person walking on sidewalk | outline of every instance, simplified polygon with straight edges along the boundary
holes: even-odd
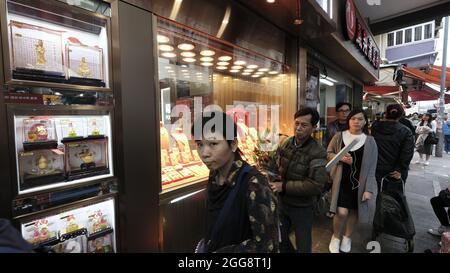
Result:
[[[444,149],[447,154],[449,154],[450,150],[450,119],[448,118],[448,114],[445,114],[444,119],[443,125],[444,143]]]
[[[191,129],[197,145],[200,158],[210,170],[210,174],[207,186],[207,196],[206,231],[204,237],[197,246],[196,253],[202,253],[218,252],[223,253],[251,253],[278,252],[279,238],[278,226],[279,225],[276,198],[270,189],[267,178],[241,158],[237,140],[237,128],[231,117],[222,112],[217,111],[202,114],[205,115],[196,119]]]
[[[350,112],[352,107],[350,103],[346,102],[341,102],[337,104],[336,105],[335,109],[336,113],[336,120],[332,122],[330,122],[327,126],[327,130],[326,130],[323,142],[323,147],[327,148],[330,141],[337,132],[340,132],[344,130],[346,124],[346,120],[348,115]]]
[[[328,182],[329,177],[326,171],[327,155],[325,149],[310,136],[316,127],[319,120],[319,114],[315,109],[307,108],[301,108],[294,116],[294,129],[295,135],[285,140],[279,147],[276,153],[271,159],[271,170],[278,170],[281,182],[275,182],[271,183],[272,189],[279,194],[280,206],[281,238],[280,252],[293,252],[293,248],[288,237],[293,227],[295,234],[297,252],[304,253],[308,253],[312,252],[312,231],[314,211],[313,209],[318,195],[320,195]]]
[[[330,174],[333,179],[332,192],[332,196],[330,208],[330,212],[334,214],[333,223],[333,234],[329,246],[330,253],[338,253],[341,251],[346,253],[351,251],[351,237],[357,221],[364,223],[370,222],[369,217],[369,209],[368,202],[372,197],[376,190],[377,186],[375,177],[378,155],[377,145],[373,137],[368,135],[367,127],[368,123],[367,117],[364,111],[360,109],[355,109],[348,114],[346,130],[335,135],[328,146],[328,160],[331,160],[343,148],[348,145],[355,139],[357,139],[357,143],[341,160],[337,165],[333,167]],[[341,241],[342,230],[344,231]]]
[[[436,133],[436,123],[433,119],[430,113],[423,114],[422,120],[416,128],[416,132],[418,135],[415,145],[417,150],[419,154],[419,159],[414,163],[418,164],[422,163],[425,165],[429,165],[429,159],[432,153],[432,144],[426,142],[427,137],[433,132]],[[423,161],[423,157],[424,153],[426,156],[426,162]]]
[[[372,135],[375,139],[378,149],[378,159],[376,172],[376,176],[378,184],[378,191],[382,177],[389,175],[398,180],[401,178],[405,183],[408,175],[409,166],[414,154],[414,138],[413,133],[410,129],[399,122],[399,120],[404,114],[402,106],[398,104],[392,104],[387,106],[385,120],[378,123],[372,127]]]
[[[450,215],[450,186],[446,189],[441,191],[438,196],[431,198],[430,202],[437,217],[441,225],[436,228],[429,229],[428,232],[433,235],[440,236],[445,232],[450,232],[450,221],[449,223]],[[446,212],[444,207],[449,207]]]

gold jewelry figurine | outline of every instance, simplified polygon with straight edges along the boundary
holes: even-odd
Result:
[[[85,57],[82,57],[79,67],[78,72],[82,77],[86,77],[91,76],[91,73],[87,63]]]
[[[45,54],[45,50],[43,42],[43,40],[39,39],[36,45],[35,44],[35,49],[37,57],[37,61],[36,64],[41,66],[46,64]]]

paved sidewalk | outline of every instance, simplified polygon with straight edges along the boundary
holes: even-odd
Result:
[[[413,218],[415,224],[416,234],[414,238],[414,253],[422,253],[427,249],[437,249],[440,238],[431,235],[427,233],[428,229],[440,225],[434,213],[429,200],[436,195],[442,189],[446,188],[450,183],[450,156],[444,153],[442,158],[430,157],[430,166],[426,166],[412,163],[418,159],[418,154],[415,153],[410,169],[409,175],[406,184],[406,196]],[[316,217],[313,232],[313,252],[318,253],[328,253],[328,246],[332,233],[332,220],[324,216]],[[355,231],[353,237],[352,252],[356,253],[361,252],[366,253],[371,252],[366,249],[367,243],[371,241],[371,227],[367,225],[359,225]],[[403,239],[395,238],[388,236],[382,236],[379,240],[381,244],[381,251],[384,253],[402,253],[406,252],[406,246]]]

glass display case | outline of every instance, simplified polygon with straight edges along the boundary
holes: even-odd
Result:
[[[109,87],[110,76],[109,45],[109,17],[66,4],[61,1],[47,0],[28,1],[24,0],[5,0],[2,4],[5,13],[2,17],[3,33],[7,33],[8,43],[5,43],[4,51],[10,53],[5,56],[6,78],[8,83],[20,82],[34,85],[39,82],[54,83],[76,86],[88,86],[101,89]]]
[[[107,174],[109,173],[108,158],[109,157],[108,150],[108,138],[106,137],[100,139],[72,140],[63,140],[66,157],[66,171],[68,179],[71,180],[98,175]]]
[[[17,161],[18,194],[25,193],[62,186],[68,183],[76,183],[113,176],[111,152],[112,148],[111,137],[111,123],[109,114],[93,114],[83,115],[81,111],[78,115],[57,115],[39,116],[13,115],[15,130],[15,141]]]
[[[158,45],[158,64],[160,95],[160,120],[161,168],[162,191],[166,192],[199,182],[207,180],[209,171],[200,159],[195,142],[191,136],[191,124],[194,119],[195,111],[205,111],[206,107],[218,107],[232,117],[238,128],[238,143],[244,159],[251,164],[257,164],[257,151],[265,144],[271,147],[276,144],[276,138],[280,133],[292,135],[292,119],[296,111],[297,103],[295,72],[286,64],[248,49],[219,39],[172,22],[163,18],[157,18],[157,31],[155,39]]]
[[[19,152],[19,165],[20,189],[24,190],[63,181],[65,180],[64,163],[64,152],[57,149],[50,150],[46,149],[44,150],[40,150],[24,152]]]
[[[77,206],[78,208],[54,210],[47,215],[43,216],[36,215],[30,219],[21,222],[22,237],[36,247],[41,246],[49,246],[57,253],[85,253],[90,252],[101,253],[116,252],[115,247],[115,207],[113,198],[109,198],[91,203],[87,202]]]
[[[53,120],[52,120],[47,117],[31,117],[23,120],[23,146],[25,151],[33,150],[37,149],[56,148],[57,146],[57,141],[56,128]]]

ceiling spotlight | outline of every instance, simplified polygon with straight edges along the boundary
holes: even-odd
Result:
[[[215,55],[215,52],[211,50],[204,50],[199,53],[203,56],[211,56]]]
[[[199,59],[203,62],[210,62],[214,61],[214,58],[210,57],[202,57]]]
[[[225,66],[229,65],[229,62],[218,62],[217,65],[221,66]]]
[[[238,66],[233,66],[230,68],[235,69],[242,69],[242,66],[236,65]]]
[[[254,69],[258,68],[258,65],[255,65],[251,64],[253,65],[249,65],[246,67],[250,69]]]
[[[218,60],[223,61],[228,61],[232,59],[232,57],[230,56],[220,56],[218,59]]]
[[[183,61],[190,63],[194,62],[197,60],[194,58],[183,58]]]
[[[252,72],[255,70],[253,69],[246,69],[242,71],[246,72]]]
[[[192,50],[196,47],[195,46],[191,44],[185,43],[181,43],[183,44],[179,44],[177,47],[181,50],[187,51]]]
[[[248,75],[252,74],[248,72],[244,72],[244,73],[241,74],[243,75]]]
[[[233,69],[229,71],[232,73],[237,73],[240,71],[238,70]]]
[[[200,64],[203,66],[207,66],[205,67],[213,66],[213,63],[208,62],[204,62]]]
[[[258,70],[258,71],[265,72],[269,71],[269,69],[267,68],[261,68],[259,69]]]
[[[261,76],[259,75],[255,74],[250,77],[256,78]]]
[[[191,58],[196,56],[197,55],[193,52],[185,51],[186,52],[181,52],[180,55],[184,57],[188,57]]]
[[[274,0],[267,0],[268,3],[274,3],[276,1]]]
[[[237,61],[235,61],[234,64],[237,65],[244,65],[247,63],[245,61],[239,60]]]
[[[172,58],[176,57],[176,54],[171,52],[165,52],[160,55],[167,58]]]
[[[280,73],[277,71],[271,71],[267,73],[274,75]]]
[[[173,51],[174,49],[175,48],[169,45],[163,44],[162,44],[160,45],[159,46],[159,50],[168,52],[169,51]]]
[[[217,67],[216,68],[216,69],[221,70],[225,70],[228,68],[225,66],[219,66]]]
[[[170,40],[168,37],[161,35],[158,34],[157,37],[157,42],[160,43],[168,43]]]

